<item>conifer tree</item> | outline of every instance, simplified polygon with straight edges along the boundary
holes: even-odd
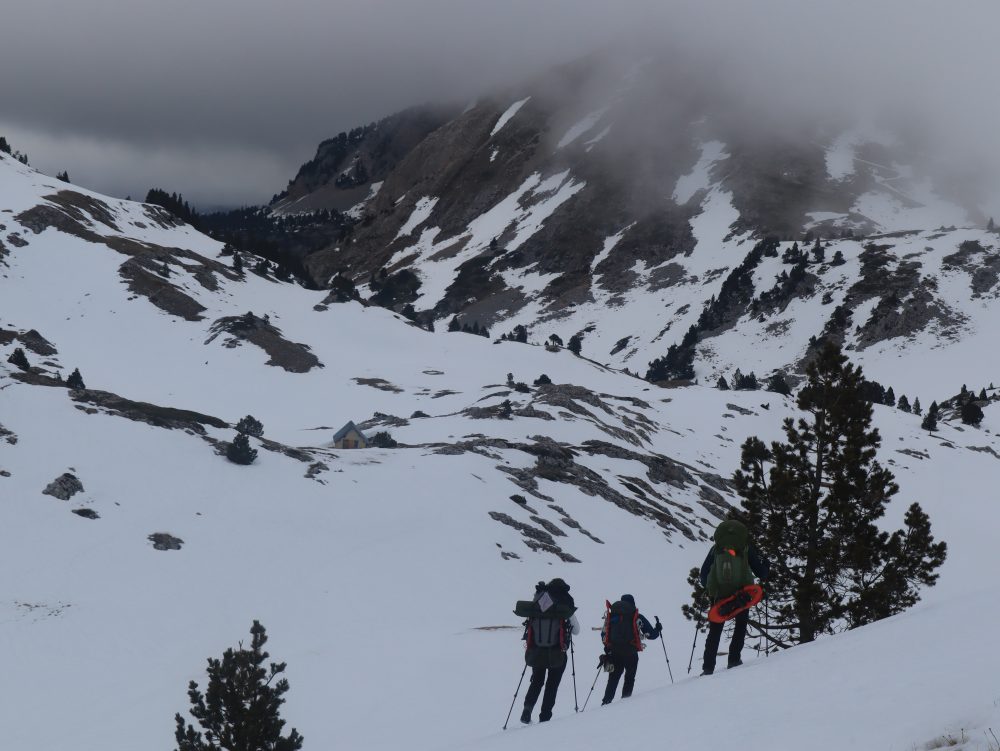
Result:
[[[283,734],[285,721],[281,719],[279,711],[289,687],[287,679],[279,676],[286,670],[286,663],[266,663],[270,656],[263,648],[267,641],[265,628],[256,620],[251,627],[252,640],[250,649],[245,649],[241,642],[238,649],[228,648],[221,659],[208,658],[208,682],[204,695],[194,680],[189,683],[188,694],[191,706],[189,712],[200,727],[200,732],[179,713],[175,714],[177,751],[297,751],[302,748],[303,738],[294,727],[288,735]]]
[[[31,368],[23,349],[18,346],[8,358],[8,362],[23,371],[27,371]]]
[[[907,413],[911,413],[911,406],[908,399],[905,394],[899,397],[897,404],[897,408],[902,411]]]
[[[582,347],[582,338],[579,334],[575,334],[568,340],[567,349],[577,356],[581,355]]]
[[[238,433],[227,447],[226,456],[231,462],[242,465],[249,465],[253,463],[257,456],[257,450],[251,447],[248,438],[245,434]]]
[[[833,266],[838,266],[842,265],[846,262],[844,257],[842,251],[838,249],[835,252],[831,264]]]
[[[451,320],[448,325],[448,332],[457,332],[461,331],[461,327],[456,314]]]
[[[885,405],[891,407],[896,407],[896,399],[891,385],[886,391],[885,396]]]
[[[718,390],[730,390],[729,384],[727,382],[724,375],[720,375],[718,380],[716,386]]]
[[[263,427],[262,423],[251,415],[247,415],[236,424],[235,428],[238,433],[259,438],[263,435]]]
[[[984,412],[971,398],[962,405],[960,413],[963,424],[975,426],[979,426],[984,417]]]
[[[980,393],[978,397],[979,401],[986,401],[988,400],[988,396],[985,388],[983,388]]]
[[[84,390],[86,387],[78,368],[75,368],[67,379],[66,384],[67,387],[72,390]]]
[[[739,517],[749,526],[764,556],[773,563],[767,594],[780,629],[785,629],[797,642],[809,642],[822,634],[862,625],[905,610],[919,600],[919,585],[933,586],[946,554],[946,544],[934,542],[927,517],[917,503],[910,506],[904,518],[904,528],[889,534],[876,525],[898,489],[891,472],[880,465],[875,456],[882,439],[871,426],[872,406],[861,395],[863,376],[832,343],[827,343],[807,369],[808,382],[798,393],[797,404],[807,415],[797,421],[784,420],[785,440],[767,446],[755,436],[743,443],[740,469],[734,475],[735,486],[743,500]]]
[[[921,428],[929,432],[933,432],[937,430],[938,424],[938,415],[936,411],[929,411],[922,421]]]
[[[239,274],[243,274],[243,261],[240,252],[234,252],[233,254],[232,267],[235,272]]]
[[[919,398],[915,398],[912,407],[912,413],[918,416],[922,414],[922,409]]]
[[[786,380],[783,373],[779,372],[771,376],[768,382],[766,389],[767,391],[781,394],[787,396],[791,395],[791,389]]]
[[[932,414],[936,416],[938,415],[940,407],[936,401],[932,401],[928,414]]]

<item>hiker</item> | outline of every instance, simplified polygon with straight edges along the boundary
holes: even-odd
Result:
[[[539,722],[547,722],[551,717],[559,685],[567,663],[567,654],[572,636],[580,632],[580,625],[574,614],[576,608],[567,583],[558,577],[547,583],[539,582],[533,600],[529,603],[520,602],[515,612],[526,617],[523,639],[525,643],[525,662],[532,670],[520,720],[523,724],[529,724],[534,706],[544,686]]]
[[[644,648],[642,637],[652,640],[660,637],[662,625],[653,626],[637,610],[633,596],[629,594],[623,594],[618,602],[608,605],[605,617],[605,623],[602,633],[602,640],[605,646],[605,654],[598,664],[609,671],[606,690],[601,705],[610,704],[616,692],[619,681],[624,673],[624,681],[622,691],[622,699],[632,695],[638,664],[638,653]]]
[[[701,567],[700,581],[713,603],[733,595],[746,585],[753,584],[755,575],[762,580],[767,578],[771,566],[750,543],[748,530],[740,521],[726,520],[719,524],[714,534],[714,544]],[[731,669],[742,664],[741,655],[749,619],[749,607],[733,617],[734,629],[729,649],[727,668]],[[710,622],[703,659],[703,675],[713,675],[724,623]]]

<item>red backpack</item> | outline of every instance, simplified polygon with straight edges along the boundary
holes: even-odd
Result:
[[[603,636],[604,645],[611,648],[626,646],[632,646],[639,652],[644,649],[638,625],[639,612],[635,607],[621,601],[612,604],[606,600],[606,609]]]

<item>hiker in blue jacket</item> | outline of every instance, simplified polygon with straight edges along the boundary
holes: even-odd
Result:
[[[624,673],[622,699],[632,695],[638,664],[638,654],[644,647],[641,636],[651,640],[659,637],[662,629],[662,625],[652,626],[647,619],[638,612],[632,594],[623,594],[620,599],[609,607],[601,636],[606,649],[599,664],[610,670],[602,705],[610,704],[614,697],[619,681]]]

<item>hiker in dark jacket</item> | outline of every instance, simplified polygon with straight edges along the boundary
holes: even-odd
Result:
[[[541,615],[530,617],[525,622],[524,639],[526,643],[525,660],[532,671],[520,720],[524,724],[530,723],[534,706],[544,686],[544,692],[539,717],[540,722],[548,721],[551,717],[558,689],[567,661],[566,653],[573,635],[579,633],[580,627],[575,615],[575,604],[569,592],[570,588],[561,578],[555,578],[547,584],[540,582],[536,587],[534,602],[538,604]],[[550,612],[555,613],[555,617],[545,615]]]
[[[609,607],[601,637],[605,647],[605,654],[599,664],[610,670],[602,705],[610,704],[616,692],[619,681],[624,673],[622,699],[632,695],[638,664],[638,654],[643,648],[641,636],[651,640],[659,637],[662,629],[662,625],[652,626],[645,617],[638,613],[633,596],[626,593],[615,603]]]
[[[721,523],[714,534],[715,543],[709,552],[701,568],[699,580],[714,603],[735,593],[742,586],[753,583],[753,575],[762,580],[767,578],[771,566],[749,541],[749,535],[744,525],[734,520],[728,520]],[[737,614],[733,619],[734,629],[729,648],[727,667],[732,668],[742,664],[741,654],[745,639],[749,618],[749,608]],[[703,675],[710,675],[714,673],[718,649],[725,624],[710,622],[703,659]],[[726,587],[718,583],[712,575],[718,555],[731,555],[742,570],[738,583]]]

